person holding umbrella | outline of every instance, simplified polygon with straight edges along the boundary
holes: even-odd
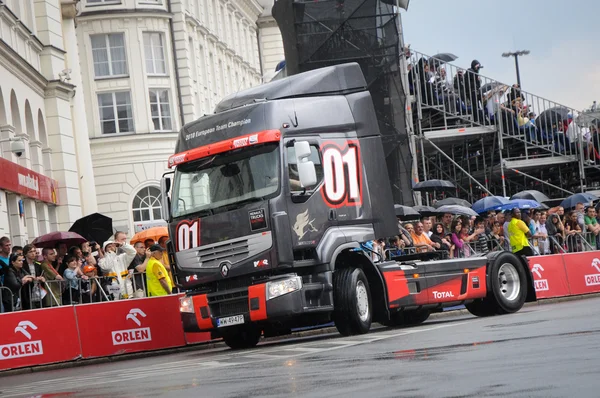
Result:
[[[534,254],[533,250],[532,250],[528,240],[532,235],[529,228],[521,219],[521,213],[518,208],[514,208],[511,212],[512,217],[509,223],[508,228],[511,251],[516,255],[533,256]]]

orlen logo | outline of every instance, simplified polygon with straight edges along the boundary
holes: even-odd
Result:
[[[9,344],[0,346],[0,360],[12,359],[32,356],[43,355],[43,348],[41,340],[35,340],[37,341],[29,341],[21,343]],[[37,330],[37,326],[28,320],[20,321],[13,333],[20,333],[29,340],[31,340],[32,336],[28,329]]]
[[[549,285],[547,280],[546,279],[542,279],[542,274],[540,273],[544,271],[544,268],[539,264],[534,264],[531,270],[532,274],[534,274],[538,277],[534,279],[534,285],[535,291],[548,291],[549,289]]]
[[[591,266],[593,267],[599,272],[596,274],[585,275],[585,280],[586,286],[589,286],[600,285],[600,259],[596,258],[593,259]]]
[[[143,328],[138,328],[125,330],[115,331],[112,332],[112,337],[113,345],[119,345],[128,344],[151,341],[151,332],[150,328],[147,327]],[[126,317],[126,320],[132,320],[137,326],[141,326],[141,322],[138,316],[145,318],[146,314],[141,310],[137,308],[131,309]]]
[[[433,297],[436,299],[450,298],[454,298],[454,296],[452,292],[450,291],[442,291],[444,292],[437,291],[433,291]]]

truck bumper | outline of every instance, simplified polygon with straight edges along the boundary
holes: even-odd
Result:
[[[202,332],[219,329],[219,319],[240,315],[244,317],[244,324],[261,322],[266,323],[309,313],[332,311],[333,307],[331,273],[323,278],[314,278],[319,280],[315,283],[303,283],[300,289],[267,300],[267,283],[250,286],[246,288],[207,294],[200,294],[182,297],[181,300],[192,300],[193,312],[181,312],[182,321],[185,332]]]

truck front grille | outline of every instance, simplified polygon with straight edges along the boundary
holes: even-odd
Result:
[[[223,261],[227,261],[232,264],[247,258],[249,254],[248,243],[247,238],[242,240],[233,240],[209,247],[199,249],[196,254],[199,262],[202,268],[218,268]]]
[[[242,291],[240,292],[213,295],[208,298],[210,310],[213,317],[219,317],[249,313],[248,296],[247,291]]]

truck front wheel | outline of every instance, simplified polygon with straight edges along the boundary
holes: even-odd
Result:
[[[251,348],[257,345],[260,339],[261,335],[261,330],[255,326],[243,326],[245,327],[234,328],[231,330],[224,331],[222,335],[224,342],[232,349],[244,349]]]
[[[345,268],[335,271],[333,276],[334,294],[334,308],[333,319],[336,327],[340,333],[345,336],[368,333],[372,320],[372,312],[370,291],[367,279],[363,271],[357,268]]]

